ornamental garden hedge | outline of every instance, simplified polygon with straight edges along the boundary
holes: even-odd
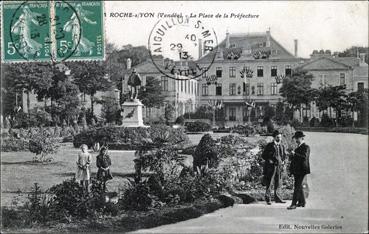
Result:
[[[169,142],[173,144],[178,144],[180,142],[179,146],[184,146],[189,144],[189,138],[182,129],[174,129],[168,126],[164,125],[154,125],[148,128],[137,128],[115,127],[104,127],[93,129],[86,131],[80,133],[74,136],[73,143],[74,147],[79,147],[83,144],[85,144],[92,148],[95,143],[99,143],[101,145],[107,145],[109,149],[118,150],[134,150],[144,142],[151,141],[153,142],[162,140],[163,139],[168,139]]]

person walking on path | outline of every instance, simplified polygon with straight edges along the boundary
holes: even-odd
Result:
[[[303,181],[305,176],[310,173],[310,165],[309,161],[310,153],[310,148],[304,141],[305,134],[301,131],[296,131],[293,137],[298,145],[295,150],[291,152],[292,156],[290,167],[290,172],[294,177],[294,191],[293,196],[292,203],[287,209],[291,210],[292,209],[296,209],[296,207],[305,207],[306,201],[303,189]]]
[[[91,156],[88,152],[88,148],[86,144],[82,144],[80,148],[81,148],[81,152],[78,153],[77,164],[77,171],[75,177],[75,179],[81,183],[83,190],[89,192],[89,188],[90,174],[91,176],[90,170]]]
[[[108,147],[105,146],[101,147],[99,155],[97,155],[96,161],[96,165],[98,169],[97,174],[97,179],[100,183],[100,185],[102,185],[103,190],[105,193],[106,187],[106,181],[113,179],[110,169],[111,164],[111,160],[109,155],[107,153],[107,148]]]
[[[283,167],[283,162],[286,157],[285,146],[281,143],[282,135],[278,130],[274,130],[273,135],[274,140],[266,145],[263,152],[261,157],[265,160],[263,171],[263,183],[266,187],[265,200],[268,205],[271,205],[271,185],[274,180],[274,199],[276,203],[285,203],[280,196],[281,174]]]

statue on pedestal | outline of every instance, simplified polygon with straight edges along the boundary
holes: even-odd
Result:
[[[141,86],[142,80],[140,76],[137,72],[135,68],[134,68],[131,75],[130,75],[127,83],[129,87],[130,93],[130,100],[132,100],[132,101],[138,98],[138,91]]]

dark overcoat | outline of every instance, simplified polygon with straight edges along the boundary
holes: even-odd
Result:
[[[303,143],[300,146],[295,149],[295,153],[292,158],[291,160],[290,169],[290,173],[294,175],[303,175],[310,174],[310,165],[309,161],[310,153],[310,148],[307,144]]]
[[[278,161],[278,150],[277,145],[273,142],[269,142],[265,147],[263,152],[261,156],[265,161],[263,168],[263,175],[269,178],[271,178],[277,165],[281,167],[280,163],[285,160],[286,156],[285,146],[281,144],[280,145],[282,153],[280,156],[280,161]]]
[[[106,169],[109,168],[111,165],[111,160],[109,156],[110,155],[104,154],[106,155],[99,154],[96,159],[96,165],[98,169],[97,175],[97,179],[101,181],[105,181],[113,179],[110,169]]]

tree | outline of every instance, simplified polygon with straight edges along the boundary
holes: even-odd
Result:
[[[349,93],[347,99],[347,103],[346,108],[351,111],[353,112],[357,112],[358,114],[358,122],[360,126],[367,127],[368,125],[367,118],[368,120],[368,89],[366,89],[362,91],[353,92]]]
[[[146,84],[145,86],[141,86],[140,90],[139,91],[138,99],[140,99],[145,106],[146,108],[159,107],[163,103],[165,99],[165,95],[162,93],[161,88],[160,81],[157,79],[153,77],[147,77]]]
[[[347,96],[345,92],[345,87],[343,86],[327,86],[319,89],[317,93],[318,95],[316,101],[316,103],[320,111],[323,111],[328,109],[329,107],[335,109],[337,115],[336,118],[338,120],[341,116],[341,110],[346,109],[347,109]],[[332,116],[331,110],[329,114],[330,119]],[[336,125],[337,123],[338,121],[336,121]]]
[[[285,98],[287,102],[291,104],[294,110],[299,109],[301,110],[302,104],[306,105],[312,101],[312,96],[309,94],[313,93],[311,87],[313,76],[309,74],[304,70],[299,69],[294,71],[292,77],[287,77],[283,79],[283,83],[281,89],[280,88],[281,95]],[[300,112],[301,118],[302,120],[302,112]]]
[[[102,116],[107,122],[108,123],[112,123],[117,121],[118,112],[120,115],[120,109],[118,101],[114,98],[110,97],[103,97],[101,101],[102,107],[101,112],[102,110]]]
[[[112,83],[106,75],[106,71],[105,64],[101,62],[97,61],[93,61],[91,62],[77,62],[69,64],[71,68],[72,73],[74,77],[74,81],[78,86],[80,91],[86,94],[90,95],[91,101],[91,109],[92,115],[94,112],[94,104],[96,101],[93,96],[99,91],[109,91],[112,87]]]
[[[336,52],[339,58],[340,57],[357,57],[358,55],[358,53],[365,53],[365,62],[368,63],[369,48],[367,47],[356,46],[352,46],[352,47],[346,49],[342,52]]]

